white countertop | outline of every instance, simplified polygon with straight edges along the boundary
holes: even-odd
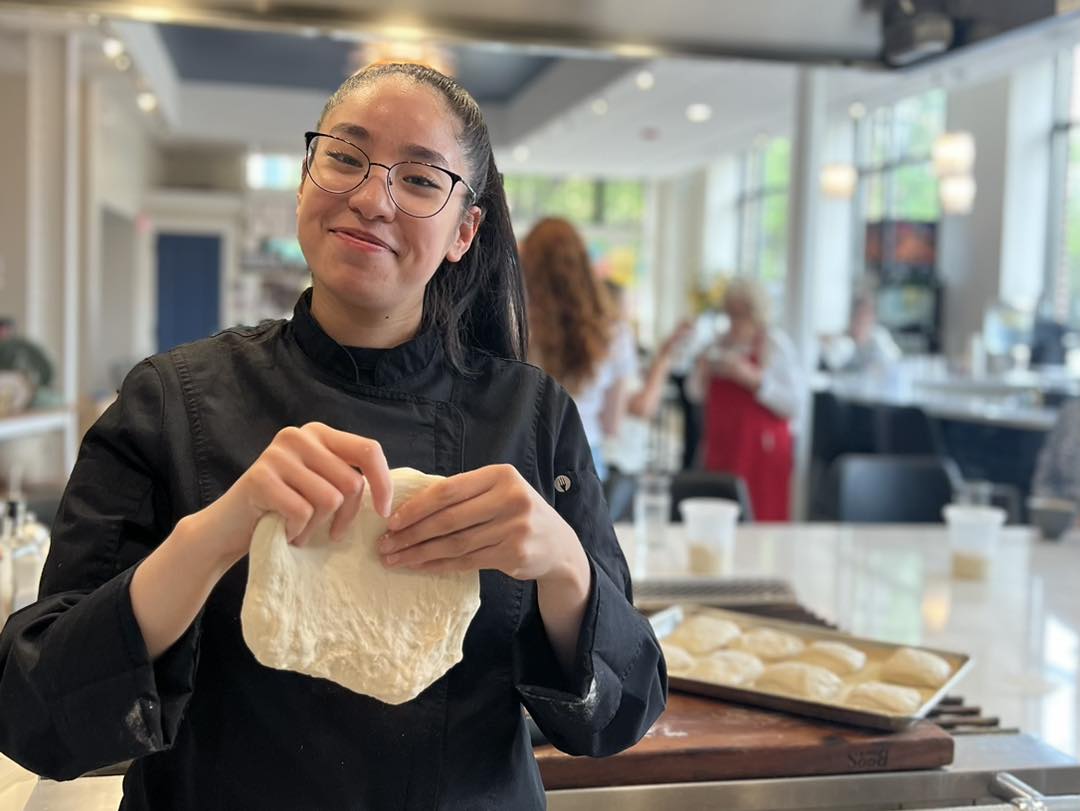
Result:
[[[893,642],[915,644],[967,653],[976,660],[971,671],[954,692],[981,706],[985,714],[999,717],[1004,726],[1014,726],[1075,757],[1080,748],[1080,534],[1075,532],[1058,542],[1043,541],[1029,528],[1006,528],[986,582],[953,580],[950,573],[951,559],[945,526],[915,525],[756,524],[737,528],[733,570],[735,576],[779,577],[791,583],[801,604],[851,633]],[[632,525],[616,527],[636,580],[686,575],[685,556],[680,552],[681,528],[669,528],[668,536],[677,550],[667,555],[650,555],[645,567],[636,566]]]

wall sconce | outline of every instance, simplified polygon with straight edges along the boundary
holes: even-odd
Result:
[[[972,176],[967,174],[946,176],[939,179],[939,196],[943,210],[946,214],[963,215],[971,212],[976,192],[976,182]]]
[[[852,199],[856,188],[858,179],[855,167],[849,164],[835,163],[822,166],[819,179],[821,190],[826,197],[834,199]]]
[[[970,175],[974,166],[975,156],[975,143],[973,135],[969,132],[946,132],[938,136],[935,140],[932,151],[934,169],[938,177],[943,177],[953,175]]]

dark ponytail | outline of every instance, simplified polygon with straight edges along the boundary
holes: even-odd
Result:
[[[468,175],[478,197],[466,203],[481,208],[481,223],[469,251],[456,263],[444,261],[425,289],[423,327],[440,330],[449,361],[459,373],[470,374],[466,361],[467,348],[473,347],[498,356],[524,360],[529,346],[523,277],[501,176],[497,169],[486,124],[475,99],[454,80],[426,66],[398,63],[369,66],[347,79],[325,105],[319,124],[349,93],[386,75],[402,75],[438,91],[460,122],[459,140],[468,164]]]

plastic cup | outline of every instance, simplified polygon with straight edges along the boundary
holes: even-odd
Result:
[[[736,524],[740,511],[740,506],[737,502],[718,498],[687,498],[678,504],[683,518],[691,572],[696,574],[712,576],[730,574],[733,568]]]
[[[998,543],[1002,527],[1006,519],[1006,510],[992,506],[963,504],[949,504],[943,510],[949,533],[949,540],[952,557],[952,572],[954,579],[985,580],[988,576],[991,560]]]

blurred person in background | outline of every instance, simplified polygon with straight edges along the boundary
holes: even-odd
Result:
[[[603,452],[604,439],[617,435],[626,412],[632,383],[637,367],[635,341],[628,323],[621,318],[616,302],[595,274],[583,239],[571,222],[557,218],[546,218],[535,225],[521,245],[521,260],[528,296],[528,311],[531,334],[529,359],[545,370],[568,391],[577,406],[599,478],[606,479],[607,470]]]
[[[851,308],[849,327],[846,333],[840,335],[822,336],[822,359],[826,368],[833,372],[855,374],[870,372],[886,372],[901,360],[901,351],[888,330],[877,321],[877,310],[875,297],[871,290],[864,290],[854,297]]]
[[[786,335],[769,325],[769,303],[763,288],[752,279],[737,276],[727,285],[722,306],[730,327],[699,357],[687,386],[690,399],[704,403],[704,432],[702,462],[705,469],[739,475],[748,486],[756,521],[783,521],[789,518],[789,488],[793,462],[793,445],[790,423],[797,418],[805,387],[794,348]]]

